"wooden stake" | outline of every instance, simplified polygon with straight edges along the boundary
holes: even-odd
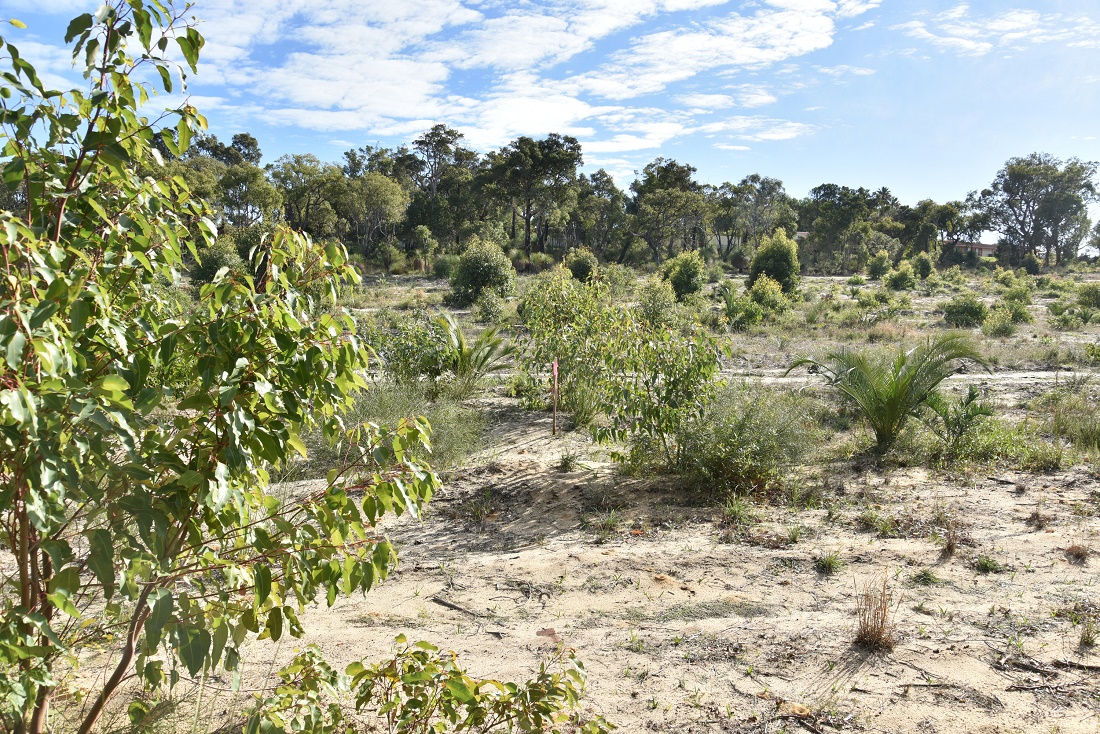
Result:
[[[557,418],[558,414],[558,364],[557,360],[553,360],[553,386],[552,390],[553,410],[553,420],[552,435],[557,435],[558,422]]]

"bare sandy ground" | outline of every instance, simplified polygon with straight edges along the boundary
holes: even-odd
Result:
[[[1100,482],[1088,465],[1045,477],[1004,472],[951,476],[915,469],[857,472],[847,467],[825,467],[814,478],[832,511],[763,507],[763,522],[737,538],[723,532],[707,490],[670,477],[624,478],[579,437],[551,438],[549,417],[503,410],[494,428],[493,446],[476,466],[451,476],[424,522],[402,521],[390,529],[402,559],[398,572],[379,590],[303,616],[308,637],[296,644],[317,644],[334,662],[383,657],[398,632],[455,650],[474,675],[523,679],[561,646],[575,649],[591,674],[585,706],[618,724],[623,731],[752,732],[860,730],[891,732],[1100,732],[1100,659],[1080,645],[1082,617],[1100,610],[1094,564],[1072,562],[1065,549],[1093,542],[1100,508]],[[894,601],[897,645],[892,652],[871,652],[854,644],[856,594],[876,574],[887,574]],[[935,518],[947,512],[965,526],[961,548],[949,557],[934,540]],[[895,538],[861,528],[856,518],[868,509],[895,521]],[[815,557],[837,550],[845,565],[832,576],[815,570]],[[561,455],[596,457],[567,472],[560,471]],[[1004,569],[982,574],[974,567],[979,556],[994,558]],[[926,568],[935,583],[918,586],[912,578]],[[788,529],[800,525],[798,541],[790,544]],[[277,657],[290,656],[285,642]]]

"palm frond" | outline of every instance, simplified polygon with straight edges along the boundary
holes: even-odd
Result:
[[[892,446],[910,418],[916,414],[943,381],[959,370],[963,362],[970,361],[987,368],[987,363],[970,340],[962,334],[950,334],[929,339],[917,347],[891,355],[870,355],[845,348],[830,352],[821,357],[804,357],[794,362],[788,372],[804,365],[819,374],[865,417],[876,436],[876,448],[881,454]]]

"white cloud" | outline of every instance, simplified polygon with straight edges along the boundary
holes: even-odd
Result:
[[[628,49],[613,55],[610,62],[597,69],[565,80],[579,90],[612,99],[627,99],[661,91],[671,84],[688,79],[706,71],[730,68],[762,68],[827,47],[833,42],[834,22],[827,12],[834,4],[815,0],[775,0],[796,9],[762,10],[750,17],[734,13],[701,26],[653,33],[637,38]]]
[[[843,76],[849,74],[859,76],[863,76],[872,75],[876,73],[875,69],[848,65],[838,65],[833,67],[815,66],[813,68],[822,73],[832,76]]]
[[[697,93],[678,96],[675,100],[688,107],[704,110],[713,110],[722,109],[734,106],[736,102],[732,96],[723,94],[711,94]]]
[[[1100,47],[1100,23],[1090,18],[1072,18],[1057,14],[1045,15],[1035,10],[1011,9],[997,14],[978,17],[973,16],[969,4],[960,4],[933,17],[930,21],[914,20],[892,26],[891,29],[901,31],[912,38],[926,42],[945,51],[952,51],[961,55],[985,55],[997,49],[1018,49],[1030,45],[1049,43],[1062,43],[1068,46],[1085,47]]]
[[[730,151],[746,151],[751,150],[750,146],[730,144],[720,143],[712,145],[713,147],[718,149]]]

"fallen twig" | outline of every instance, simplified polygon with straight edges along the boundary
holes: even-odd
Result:
[[[475,618],[482,618],[484,615],[475,612],[435,595],[436,596],[431,597],[431,601],[442,606],[471,616]]]

